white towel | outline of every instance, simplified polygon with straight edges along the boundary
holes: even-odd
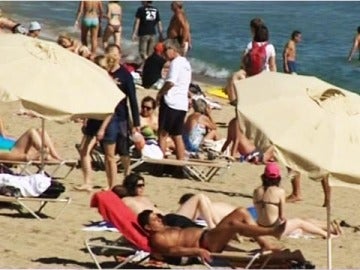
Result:
[[[19,176],[8,174],[0,174],[0,186],[12,186],[20,189],[21,195],[24,197],[37,197],[43,193],[51,184],[51,178],[46,176],[43,174],[36,174],[25,176]]]

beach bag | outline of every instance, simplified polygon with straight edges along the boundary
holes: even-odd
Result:
[[[65,190],[65,186],[61,183],[60,182],[55,180],[51,180],[51,182],[50,186],[38,197],[43,198],[58,198]]]
[[[266,61],[266,46],[269,44],[266,42],[262,45],[260,45],[256,42],[252,42],[252,47],[245,57],[245,63],[246,71],[248,76],[252,76],[260,73],[265,69]]]

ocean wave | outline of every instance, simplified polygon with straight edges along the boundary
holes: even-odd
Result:
[[[194,73],[220,79],[225,79],[230,76],[230,72],[228,69],[211,64],[195,58],[190,58],[189,60],[191,64],[192,69]]]

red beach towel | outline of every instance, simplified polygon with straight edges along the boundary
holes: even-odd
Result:
[[[150,252],[151,250],[146,233],[139,225],[137,222],[137,217],[135,213],[123,203],[123,202],[116,194],[111,191],[102,191],[94,194],[91,200],[90,206],[98,208],[99,213],[101,214],[105,221],[109,222],[121,232],[124,236],[124,237],[138,248],[144,251]]]

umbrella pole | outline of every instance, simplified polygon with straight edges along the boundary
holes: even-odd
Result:
[[[332,269],[332,248],[330,235],[331,233],[331,227],[330,229],[331,223],[331,200],[328,200],[326,209],[327,213],[327,268],[330,270]]]
[[[41,164],[40,171],[43,171],[45,162],[45,119],[43,118],[41,118],[41,143],[40,158]]]

